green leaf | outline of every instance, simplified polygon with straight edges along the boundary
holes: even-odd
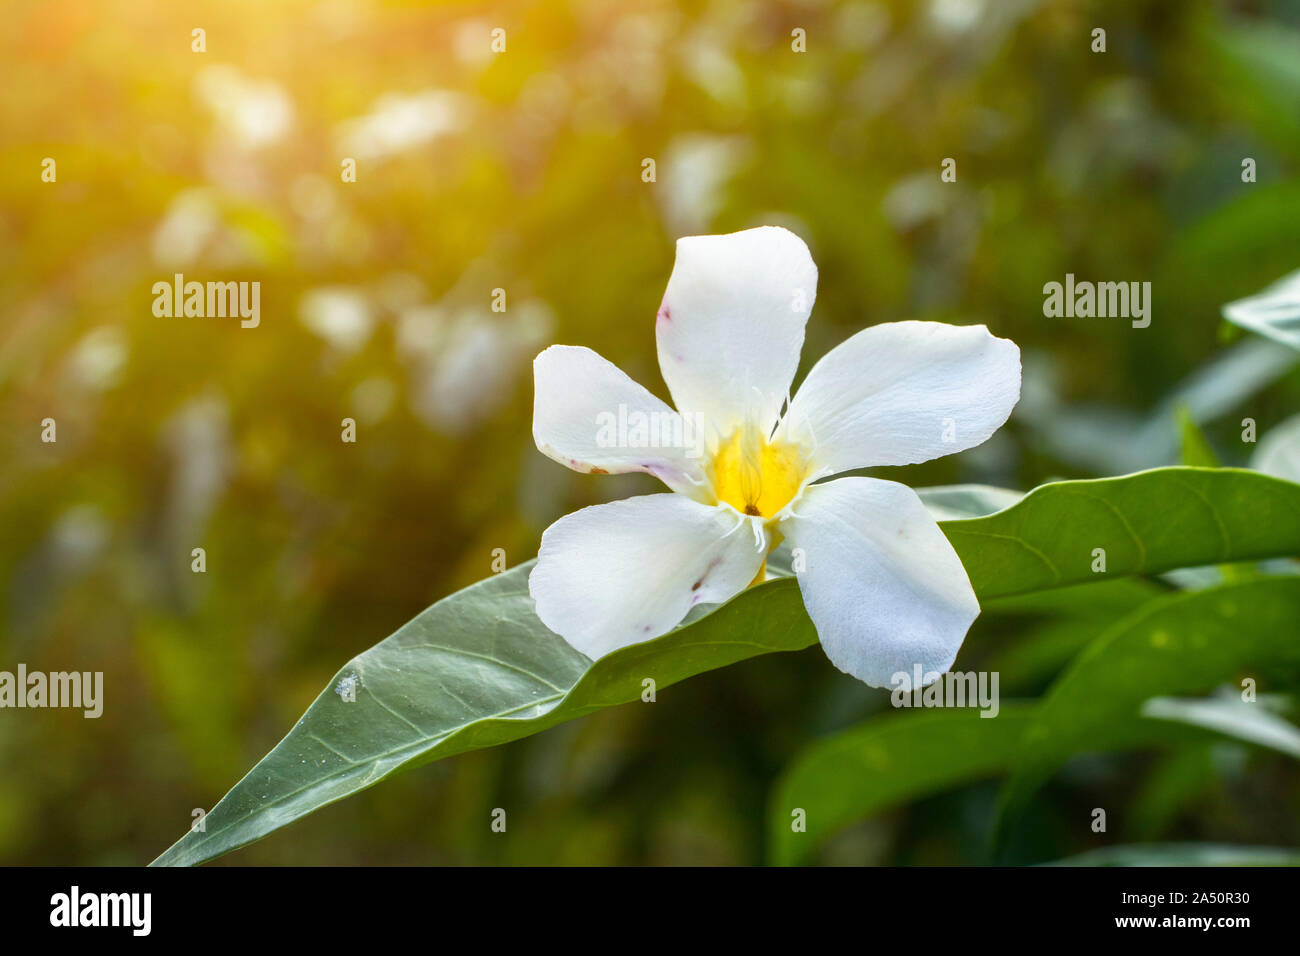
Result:
[[[1015,763],[1026,734],[1034,727],[1036,705],[1032,702],[1003,702],[995,717],[981,717],[979,709],[947,707],[914,714],[902,713],[881,716],[812,744],[789,763],[773,789],[768,806],[768,859],[775,865],[791,865],[806,861],[825,839],[844,826],[921,797],[1007,772]],[[1198,742],[1209,736],[1203,728],[1166,727],[1155,721],[1132,725],[1114,749]],[[804,830],[794,830],[796,810]]]
[[[788,765],[773,790],[768,809],[770,862],[789,866],[807,858],[826,837],[847,824],[914,798],[1001,773],[1010,762],[1029,724],[1033,705],[1003,703],[995,718],[980,717],[976,709],[947,709],[885,715],[813,744]],[[799,811],[803,833],[794,829]]]
[[[999,628],[1024,626],[1024,635],[998,648],[982,668],[1000,673],[1001,692],[1023,693],[1045,684],[1065,667],[1072,658],[1114,620],[1133,611],[1148,600],[1168,594],[1170,589],[1147,579],[1126,577],[1109,577],[1101,581],[983,601],[982,616],[996,615]]]
[[[641,699],[645,679],[653,679],[657,691],[696,674],[768,652],[803,649],[817,640],[794,581],[779,581],[756,589],[661,638],[617,651],[593,663],[543,626],[534,613],[526,585],[530,562],[478,583],[436,603],[384,641],[355,658],[339,672],[286,737],[205,816],[205,832],[189,832],[155,861],[153,865],[192,865],[206,861],[262,837],[311,812],[379,782],[396,771],[469,750],[501,744],[604,708]],[[355,701],[345,701],[338,689],[349,678],[355,679]]]
[[[1042,772],[1081,752],[1119,750],[1204,739],[1208,735],[1219,735],[1290,753],[1296,729],[1272,715],[1261,717],[1258,704],[1252,716],[1207,710],[1207,701],[1146,700],[1146,686],[1158,687],[1162,681],[1215,684],[1234,672],[1232,662],[1255,661],[1263,671],[1300,669],[1300,652],[1284,623],[1300,614],[1300,582],[1281,578],[1150,600],[1116,630],[1104,631],[1071,670],[1038,705],[1028,702],[1004,703],[995,717],[980,717],[978,709],[947,709],[885,715],[812,744],[787,766],[769,799],[769,859],[784,866],[805,860],[827,836],[851,822],[939,790],[1012,771],[1008,791],[1030,766]],[[1172,635],[1196,620],[1203,630],[1187,641],[1196,650],[1209,641],[1205,621],[1217,613],[1226,632],[1214,632],[1217,644],[1190,661],[1189,649],[1176,646]],[[1256,635],[1255,613],[1262,615],[1262,638],[1235,646],[1230,634]],[[803,833],[792,829],[794,811],[802,810]],[[1175,664],[1176,675],[1158,673],[1167,660]]]
[[[1124,477],[1054,483],[1038,487],[1015,506],[985,518],[945,523],[943,528],[961,558],[981,599],[1073,584],[1115,575],[1150,574],[1186,567],[1300,554],[1300,486],[1243,469],[1206,469],[1175,467],[1155,469]],[[1105,574],[1096,573],[1097,549],[1104,550]]]
[[[1267,675],[1291,682],[1300,677],[1300,642],[1296,641],[1295,624],[1300,618],[1300,580],[1290,577],[1257,579],[1153,600],[1111,627],[1082,652],[1042,699],[1024,736],[1011,777],[1003,787],[997,840],[1000,845],[1009,825],[1025,807],[1031,794],[1069,757],[1086,749],[1099,751],[1132,746],[1150,735],[1154,720],[1140,716],[1143,703],[1152,697],[1205,692],[1240,675],[1263,681]]]
[[[652,641],[616,652],[593,664],[540,624],[527,592],[527,564],[445,598],[340,670],[286,737],[207,814],[204,833],[188,833],[154,863],[194,865],[256,840],[319,808],[375,784],[396,771],[469,750],[505,743],[603,708],[640,699],[643,679],[654,678],[657,688],[758,654],[807,647],[817,641],[794,580],[770,581]],[[1113,548],[1107,576],[1154,572],[1177,566],[1294,553],[1300,540],[1300,487],[1246,470],[1163,469],[1122,478],[1041,486],[1013,507],[986,517],[943,523],[982,600],[1095,579],[1087,549],[1100,544]],[[356,678],[356,702],[344,702],[337,690],[349,678]]]

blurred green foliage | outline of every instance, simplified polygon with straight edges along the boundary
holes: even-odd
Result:
[[[98,721],[64,710],[0,712],[0,863],[148,862],[280,738],[338,666],[441,596],[489,573],[496,547],[518,564],[555,517],[585,504],[653,489],[647,481],[570,475],[531,447],[529,358],[551,340],[591,346],[660,394],[652,324],[679,235],[784,223],[810,243],[821,277],[802,368],[863,325],[904,318],[985,323],[1024,349],[1025,395],[1014,421],[981,449],[897,473],[912,485],[976,481],[1011,487],[1114,471],[1109,449],[1137,468],[1176,460],[1180,425],[1162,402],[1241,333],[1221,323],[1218,309],[1300,266],[1300,7],[1282,2],[691,2],[431,4],[353,0],[164,4],[133,0],[17,0],[6,7],[0,153],[0,668],[103,670],[107,700]],[[887,708],[888,696],[839,675],[817,650],[748,662],[674,687],[653,706],[620,707],[528,740],[410,772],[225,859],[231,863],[742,863],[762,860],[764,799],[781,766],[812,739]],[[1098,757],[1071,765],[1037,796],[1012,842],[1024,860],[1054,859],[1096,848],[1074,817],[1102,793],[1142,810],[1128,839],[1300,845],[1300,778],[1287,758],[1222,744],[1169,754]],[[923,800],[843,833],[824,850],[825,862],[981,863],[997,791],[982,783]],[[1199,380],[1199,427],[1225,465],[1247,461],[1239,419],[1254,417],[1262,434],[1297,407],[1300,376],[1277,351]],[[1084,279],[1153,281],[1153,322],[1043,318],[1042,286],[1070,272]],[[261,324],[154,316],[152,284],[185,277],[261,282]],[[1022,647],[1038,619],[986,615],[958,660],[968,670]],[[1034,692],[1065,663],[1049,650],[1020,658]],[[508,838],[488,829],[495,806],[511,807]],[[340,442],[342,418],[357,420],[357,443]],[[193,547],[206,549],[207,573],[189,571]],[[943,158],[956,158],[957,182],[939,182]],[[1093,28],[1107,29],[1107,53],[1090,51]],[[57,420],[58,443],[40,442],[45,417]],[[343,158],[357,159],[357,182],[340,181]],[[1256,160],[1258,182],[1242,183],[1242,158]],[[506,52],[491,52],[492,28],[506,29]],[[494,288],[508,292],[507,312],[490,311]],[[793,29],[807,31],[807,53],[791,51]],[[57,182],[40,180],[45,157],[57,161]],[[642,182],[642,159],[656,159],[656,182]],[[206,52],[191,51],[193,28],[206,30]]]

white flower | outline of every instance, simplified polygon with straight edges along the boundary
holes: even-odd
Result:
[[[803,241],[783,228],[765,227],[727,235],[681,238],[656,327],[660,367],[679,411],[675,412],[596,353],[581,347],[551,346],[535,359],[534,439],[545,455],[582,473],[653,473],[673,491],[589,507],[561,518],[545,532],[529,584],[542,623],[590,658],[667,633],[697,604],[722,602],[763,577],[767,554],[784,537],[796,551],[795,569],[807,610],[834,665],[874,687],[888,686],[895,672],[946,672],[980,609],[964,567],[914,491],[895,482],[859,477],[819,480],[854,468],[917,463],[979,445],[1006,421],[1020,394],[1019,349],[983,327],[911,321],[877,325],[852,336],[815,364],[792,402],[788,399],[816,289],[817,270]],[[689,436],[672,446],[662,438],[688,436],[698,422],[704,426],[703,455]],[[614,418],[637,427],[606,428]]]

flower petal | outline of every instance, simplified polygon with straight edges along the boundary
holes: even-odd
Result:
[[[719,603],[740,591],[755,578],[767,549],[758,547],[751,522],[727,508],[706,506],[677,494],[659,494],[630,498],[582,509],[558,520],[543,534],[537,565],[530,574],[529,585],[541,621],[577,649],[595,660],[613,650],[660,636],[675,627],[696,603]]]
[[[934,322],[909,321],[877,325],[859,332],[826,354],[808,373],[781,424],[781,436],[811,443],[814,466],[827,475],[867,466],[915,464],[982,444],[1006,421],[1019,398],[1021,377],[1019,349],[1013,342],[992,336],[985,326],[955,326]]]
[[[674,490],[689,494],[703,494],[704,482],[700,456],[704,453],[703,437],[691,418],[684,418],[612,364],[588,348],[551,345],[534,360],[535,392],[533,434],[538,448],[550,458],[579,472],[616,474],[644,472],[656,475]],[[638,422],[647,422],[644,432],[637,432]]]
[[[829,659],[841,670],[875,687],[889,686],[894,673],[906,672],[910,678],[917,663],[924,673],[947,671],[980,609],[965,570],[955,552],[914,491],[900,483],[851,477],[810,486],[781,530],[797,550],[796,570],[805,605]]]
[[[686,237],[677,241],[675,264],[659,311],[656,328],[660,367],[679,411],[701,413],[724,439],[741,420],[754,423],[769,435],[784,402],[798,364],[806,323],[816,295],[817,271],[804,241],[780,227],[762,227],[726,235]]]

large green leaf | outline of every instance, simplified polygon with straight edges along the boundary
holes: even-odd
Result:
[[[1290,686],[1300,679],[1300,645],[1295,624],[1300,620],[1300,578],[1287,576],[1262,578],[1153,600],[1112,626],[1081,653],[1041,700],[1023,737],[1011,775],[1002,791],[998,844],[1037,788],[1071,755],[1086,750],[1106,750],[1138,745],[1150,738],[1156,718],[1141,716],[1144,703],[1154,697],[1207,692],[1218,685],[1248,675],[1264,686],[1269,678]],[[1218,729],[1202,722],[1206,730]]]
[[[792,865],[806,860],[828,836],[847,825],[903,803],[950,788],[1006,773],[1015,763],[1026,734],[1034,727],[1036,705],[1030,701],[1002,702],[994,717],[980,716],[979,709],[954,707],[881,716],[813,743],[788,764],[774,788],[768,804],[768,860],[776,865]],[[1157,721],[1132,724],[1115,744],[1118,749],[1201,740],[1216,728],[1163,726]],[[803,830],[795,829],[796,813]]]
[[[793,580],[773,580],[659,638],[590,662],[537,621],[527,591],[527,564],[445,598],[342,669],[288,734],[206,817],[204,832],[189,832],[154,862],[164,864],[197,864],[257,839],[321,807],[377,783],[395,771],[466,751],[507,742],[602,708],[640,699],[646,678],[662,688],[690,676],[763,653],[804,648],[817,641]],[[1105,576],[1156,572],[1183,565],[1291,554],[1300,549],[1300,487],[1246,470],[1163,469],[1122,478],[1043,485],[1011,508],[985,517],[943,523],[982,599],[1099,579],[1090,567],[1089,549],[1100,544],[1112,549]],[[344,701],[338,690],[355,682],[356,701]]]
[[[435,604],[384,641],[348,662],[283,740],[206,815],[203,832],[189,832],[155,861],[155,865],[191,865],[208,860],[255,840],[315,810],[375,784],[396,771],[466,751],[508,742],[603,708],[640,699],[649,679],[657,692],[689,676],[764,653],[804,648],[817,640],[793,581],[780,581],[754,590],[662,638],[617,651],[593,663],[543,626],[536,616],[527,589],[530,562],[471,586]],[[345,701],[339,689],[352,690],[356,700]]]
[[[1124,477],[1054,483],[1037,487],[1015,506],[984,518],[946,523],[943,529],[961,557],[980,599],[1097,580],[1105,575],[1092,570],[1098,561],[1097,548],[1104,551],[1106,575],[1156,573],[1184,567],[1300,554],[1300,485],[1245,470],[1176,467],[1155,469]]]
[[[1211,685],[1235,674],[1234,667],[1249,659],[1270,672],[1300,669],[1300,645],[1294,639],[1294,622],[1300,619],[1300,581],[1278,578],[1152,600],[1114,630],[1100,634],[1081,660],[1038,705],[1028,702],[1004,703],[994,717],[981,717],[978,710],[953,708],[883,716],[814,743],[787,765],[769,801],[769,858],[780,865],[800,862],[836,829],[890,807],[943,789],[1012,770],[1012,785],[1033,767],[1041,776],[1025,780],[1031,784],[1073,755],[1087,751],[1123,750],[1195,739],[1199,734],[1181,734],[1177,725],[1291,753],[1295,728],[1260,710],[1247,717],[1208,704],[1146,697],[1164,686]],[[1182,649],[1171,637],[1188,629],[1194,620],[1199,631]],[[1244,617],[1237,642],[1231,636],[1234,618]],[[1187,651],[1215,642],[1189,662]],[[797,810],[803,831],[791,827]],[[1264,707],[1237,702],[1235,708]]]
[[[1131,612],[1149,600],[1169,594],[1169,586],[1147,578],[1107,576],[1107,580],[983,601],[982,616],[996,619],[998,628],[1012,627],[1019,632],[1014,640],[1003,644],[981,663],[982,668],[1000,673],[1000,691],[1020,695],[1042,688],[1084,647],[1116,619]]]
[[[847,824],[912,799],[1003,772],[1011,760],[1030,721],[1033,705],[1003,703],[995,717],[981,717],[976,709],[938,709],[915,713],[905,712],[879,717],[811,745],[787,766],[771,795],[768,808],[768,859],[778,865],[791,865],[807,858],[827,836]]]

